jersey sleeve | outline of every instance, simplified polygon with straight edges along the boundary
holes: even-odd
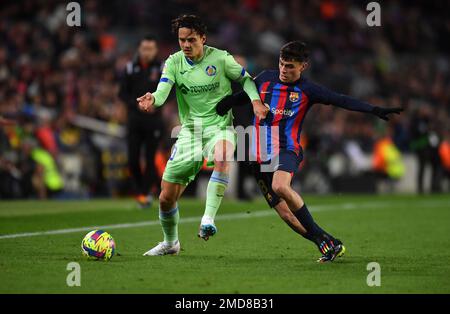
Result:
[[[165,62],[162,72],[161,77],[156,90],[153,94],[155,101],[154,105],[158,107],[163,105],[169,95],[172,88],[175,82],[175,66],[172,55]]]
[[[348,110],[355,111],[370,113],[374,108],[372,105],[349,96],[332,91],[323,86],[310,82],[308,82],[305,87],[305,92],[310,100],[312,104],[317,103],[321,103],[327,105],[332,105],[343,108]]]
[[[228,78],[234,81],[239,82],[250,99],[251,100],[259,100],[260,98],[255,84],[253,80],[247,71],[236,61],[232,55],[227,52],[225,58],[225,73]]]

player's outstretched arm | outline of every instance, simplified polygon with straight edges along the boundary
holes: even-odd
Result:
[[[388,121],[389,119],[388,114],[400,114],[404,109],[399,107],[393,108],[386,108],[375,106],[346,95],[337,93],[317,84],[309,83],[307,87],[307,92],[311,97],[314,103],[322,103],[328,105],[332,105],[346,109],[346,110],[362,112],[374,114],[381,119]]]
[[[404,109],[400,107],[390,108],[386,108],[374,106],[372,112],[375,115],[381,119],[386,120],[384,121],[389,121],[388,113],[389,114],[400,114]]]

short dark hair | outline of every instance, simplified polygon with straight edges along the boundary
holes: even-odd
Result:
[[[202,36],[206,34],[207,30],[207,28],[205,24],[198,16],[194,15],[181,15],[176,18],[177,19],[172,20],[172,31],[174,34],[178,34],[179,27],[180,28],[186,28],[194,30],[198,35]]]
[[[309,59],[309,50],[306,44],[306,43],[299,41],[291,41],[283,46],[280,51],[280,58],[286,61],[290,61],[307,62]]]
[[[157,39],[154,35],[150,34],[148,34],[144,36],[140,39],[139,44],[143,41],[157,41]]]

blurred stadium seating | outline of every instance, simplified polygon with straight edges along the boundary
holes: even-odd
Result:
[[[195,13],[204,18],[209,28],[208,44],[225,49],[245,60],[248,71],[254,75],[267,68],[276,68],[280,46],[289,40],[302,39],[312,47],[311,66],[306,75],[331,89],[357,97],[376,105],[405,107],[405,112],[386,123],[372,116],[349,112],[328,106],[316,105],[310,113],[304,126],[305,162],[296,183],[302,191],[321,193],[393,191],[406,192],[449,192],[450,94],[450,22],[448,18],[450,1],[391,1],[382,3],[382,27],[367,27],[365,1],[278,1],[274,0],[200,1],[183,0],[175,1],[80,1],[82,27],[69,27],[66,23],[66,1],[29,0],[25,1],[2,1],[0,16],[0,114],[3,118],[17,120],[17,125],[0,125],[0,198],[23,198],[42,197],[79,198],[127,195],[129,191],[123,124],[126,119],[126,109],[117,96],[118,84],[127,61],[133,56],[139,38],[148,33],[157,35],[160,47],[159,56],[162,60],[178,49],[176,37],[170,33],[170,20],[181,13]],[[385,137],[391,138],[407,171],[398,179],[373,166],[375,144]],[[177,124],[176,105],[173,98],[162,109],[169,130]],[[431,170],[424,186],[416,179],[428,165]],[[160,147],[162,157],[170,149],[171,139],[167,139]],[[48,154],[33,154],[39,146]]]

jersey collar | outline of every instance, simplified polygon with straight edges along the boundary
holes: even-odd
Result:
[[[201,63],[204,59],[206,54],[207,47],[205,44],[203,50],[203,55],[201,59],[196,62],[195,62],[189,58],[185,56],[185,59],[188,64],[192,66],[195,66],[193,65]]]
[[[189,58],[185,56],[185,59],[188,64],[192,66],[194,65],[194,62]]]
[[[295,81],[290,83],[282,82],[279,78],[279,74],[280,74],[278,70],[277,73],[277,79],[279,83],[284,85],[291,86],[295,86],[299,84],[303,79],[303,78],[301,75],[299,79]]]

